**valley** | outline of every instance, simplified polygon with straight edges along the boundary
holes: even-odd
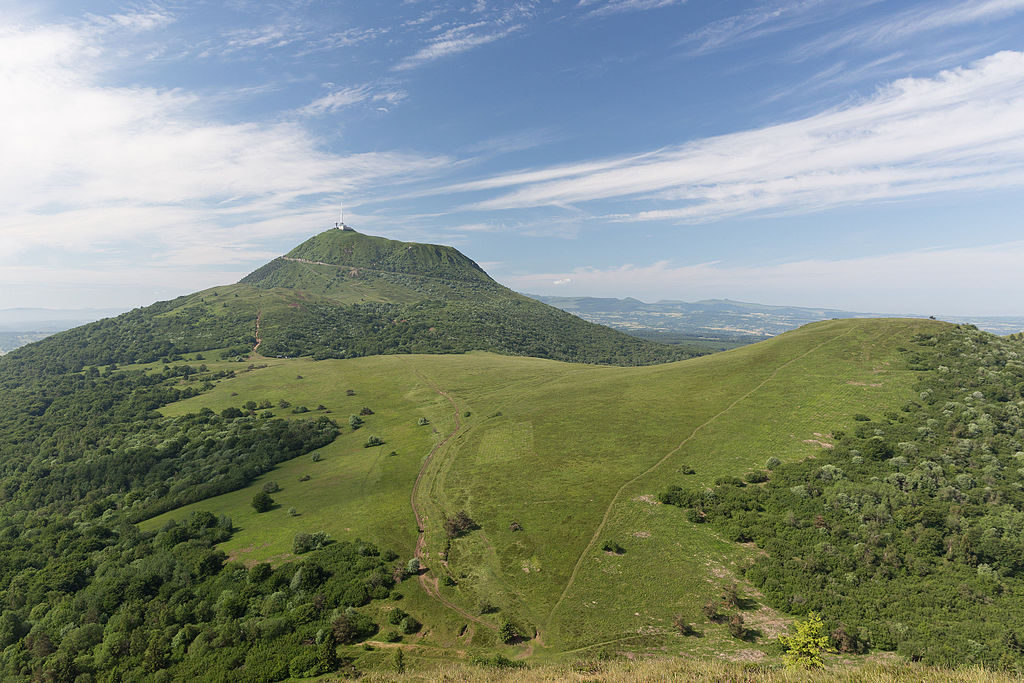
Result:
[[[149,519],[140,528],[150,531],[199,509],[230,516],[237,530],[223,550],[245,564],[288,561],[295,533],[322,531],[337,539],[363,538],[412,558],[418,534],[408,499],[418,475],[417,502],[425,521],[427,580],[450,579],[454,585],[439,585],[440,595],[485,622],[477,624],[428,596],[406,596],[430,625],[418,642],[436,649],[498,645],[493,633],[501,619],[515,621],[530,638],[533,657],[543,659],[612,646],[645,652],[684,647],[670,625],[676,612],[699,617],[701,605],[737,579],[753,551],[722,539],[709,527],[684,523],[673,508],[656,504],[665,481],[711,486],[717,478],[762,468],[770,456],[789,461],[816,455],[832,429],[850,429],[852,415],[906,402],[914,374],[904,368],[892,341],[939,324],[909,321],[839,321],[820,323],[761,344],[680,363],[642,368],[605,368],[478,353],[461,356],[389,356],[346,360],[252,359],[263,367],[219,383],[215,389],[162,410],[169,417],[208,408],[216,412],[252,399],[324,407],[341,422],[365,406],[375,411],[357,431],[347,430],[313,462],[306,456],[285,463],[245,488]],[[280,483],[279,509],[259,515],[248,505],[254,493],[269,479]],[[706,654],[750,649],[715,626],[699,644]],[[480,527],[460,538],[447,540],[442,521],[464,508]],[[781,632],[788,620],[764,606],[753,617]],[[626,552],[616,556],[599,549],[606,537],[624,545]],[[371,432],[386,442],[369,450],[362,445]],[[468,641],[458,633],[468,624],[474,632]],[[499,615],[479,614],[486,603]],[[510,645],[510,657],[524,651]]]

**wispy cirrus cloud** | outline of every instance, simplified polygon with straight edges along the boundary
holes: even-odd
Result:
[[[581,8],[588,8],[587,16],[604,16],[629,12],[653,10],[670,6],[684,4],[687,0],[579,0],[577,6]]]
[[[833,0],[787,0],[782,2],[767,3],[739,14],[730,16],[714,21],[682,38],[679,44],[687,47],[688,54],[697,55],[731,47],[769,35],[832,19],[861,7],[879,2],[881,0],[852,0],[838,3]]]
[[[876,47],[884,47],[905,40],[917,34],[964,26],[969,24],[994,21],[1024,10],[1024,0],[970,0],[942,5],[931,4],[886,16],[877,20],[860,24],[840,31],[831,32],[794,50],[794,55],[800,58],[809,58],[850,45]]]
[[[754,212],[796,213],[849,204],[948,192],[1024,187],[1024,53],[1007,51],[993,55],[966,67],[941,72],[932,78],[908,78],[895,81],[863,101],[787,123],[700,140],[644,154],[521,171],[443,188],[450,192],[499,192],[465,207],[472,210],[499,211],[550,206],[576,206],[604,200],[639,203],[638,210],[613,216],[620,220],[705,221]]]
[[[473,49],[502,39],[522,29],[523,25],[515,25],[488,32],[478,33],[474,29],[481,25],[477,23],[471,28],[462,26],[447,30],[417,52],[401,60],[392,68],[396,71],[405,71],[417,68],[433,61],[465,52]]]
[[[319,116],[334,113],[340,110],[357,104],[366,102],[380,104],[394,105],[405,99],[407,95],[405,91],[397,89],[386,89],[382,90],[367,84],[335,90],[315,100],[308,105],[299,110],[301,114],[309,116]]]

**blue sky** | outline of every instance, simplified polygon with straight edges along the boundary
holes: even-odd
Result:
[[[364,232],[400,239],[453,244],[514,290],[534,293],[692,300],[722,298],[867,311],[992,315],[1024,313],[1024,0],[897,2],[877,0],[781,0],[774,2],[638,0],[328,2],[323,0],[98,2],[0,0],[0,307],[134,307],[236,279],[334,222],[344,201],[347,223]]]

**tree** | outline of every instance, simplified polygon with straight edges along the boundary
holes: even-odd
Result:
[[[518,640],[521,636],[517,627],[512,622],[506,621],[502,623],[502,624],[499,630],[499,637],[503,643],[509,644]]]
[[[447,536],[450,538],[455,538],[473,529],[476,525],[465,510],[461,510],[452,517],[447,519],[444,524]]]
[[[253,497],[252,504],[257,513],[262,513],[271,509],[274,504],[272,497],[265,491],[261,491]]]
[[[819,668],[823,667],[822,653],[833,651],[829,644],[829,637],[825,634],[823,621],[817,613],[811,612],[806,621],[797,623],[795,628],[796,632],[792,635],[779,635],[779,641],[787,649],[783,656],[787,666],[793,668]]]

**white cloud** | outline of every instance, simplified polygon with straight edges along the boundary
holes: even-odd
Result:
[[[448,191],[507,190],[467,207],[476,210],[503,210],[550,206],[572,206],[600,200],[643,201],[640,209],[614,216],[620,220],[657,220],[704,221],[753,212],[796,213],[849,204],[946,192],[1024,187],[1024,52],[1001,52],[963,68],[941,72],[933,78],[909,78],[895,81],[864,101],[788,123],[701,140],[647,154],[524,171],[444,188]]]
[[[590,7],[589,16],[602,16],[637,11],[644,11],[682,4],[687,0],[579,0],[578,7]]]
[[[126,30],[132,32],[144,32],[167,26],[175,21],[174,15],[162,9],[154,7],[147,10],[134,11],[103,16],[95,15],[86,15],[97,27]]]
[[[371,85],[360,85],[337,90],[319,98],[300,110],[302,114],[310,116],[317,116],[334,113],[340,110],[362,102],[383,103],[394,105],[406,98],[407,92],[399,90],[393,90],[375,91]],[[383,112],[388,110],[383,107],[379,107]]]
[[[907,10],[897,14],[884,17],[876,22],[862,24],[842,31],[830,33],[798,49],[795,54],[802,57],[811,57],[847,45],[879,47],[904,40],[919,33],[957,27],[974,23],[992,21],[1024,10],[1024,0],[970,0],[940,6],[927,2],[924,7]]]
[[[724,298],[782,305],[822,306],[862,312],[964,315],[1024,315],[1024,304],[1017,303],[1017,310],[1006,310],[1006,292],[1024,288],[1024,273],[1020,266],[1024,257],[1024,241],[968,248],[923,250],[847,259],[810,259],[771,265],[734,265],[718,262],[679,266],[663,261],[644,266],[629,265],[605,269],[583,268],[567,273],[541,273],[500,278],[515,290],[543,294],[553,286],[570,286],[573,296],[631,296],[649,301],[665,299],[694,301],[709,298]],[[902,310],[877,310],[883,301],[898,301]]]
[[[838,3],[827,0],[788,0],[762,5],[738,14],[714,21],[684,37],[679,43],[692,46],[689,54],[702,54],[729,47],[768,35],[831,19],[866,5],[876,3],[880,0],[848,0]]]
[[[437,37],[426,46],[414,54],[405,58],[393,67],[396,71],[412,70],[432,61],[471,50],[478,47],[500,40],[522,29],[521,25],[515,25],[487,33],[466,33],[466,26],[450,30]],[[478,22],[474,27],[481,26],[485,22]]]
[[[228,244],[246,253],[245,240],[311,232],[319,224],[327,226],[340,193],[350,198],[380,185],[390,187],[448,166],[450,159],[392,152],[341,155],[326,151],[309,131],[295,122],[243,123],[219,121],[203,108],[200,98],[184,90],[107,86],[106,28],[12,27],[0,28],[0,77],[5,105],[0,108],[0,206],[0,262],[17,263],[21,255],[36,248],[89,252],[116,245],[124,264],[175,260],[224,262],[227,251],[212,259],[201,257],[198,244]],[[374,92],[368,97],[390,101],[387,93]]]

